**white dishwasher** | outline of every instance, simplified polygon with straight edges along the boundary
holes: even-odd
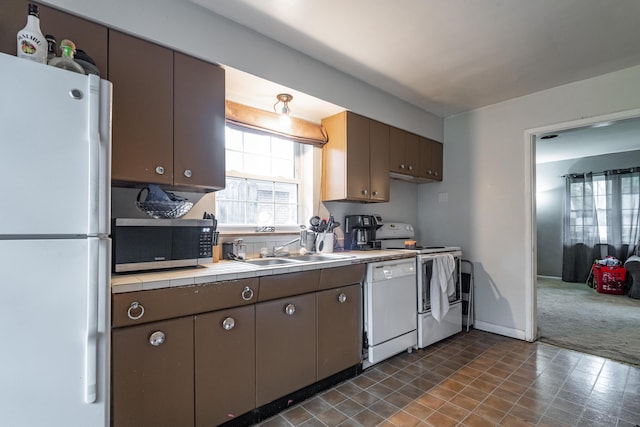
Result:
[[[377,262],[368,264],[364,289],[364,326],[366,339],[363,368],[369,367],[405,350],[410,352],[413,348],[417,348],[417,306],[416,263],[414,258],[389,261]]]

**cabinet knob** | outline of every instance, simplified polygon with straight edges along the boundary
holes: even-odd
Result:
[[[160,175],[162,175],[166,172],[165,171],[164,167],[160,166],[158,166],[155,168],[155,172]]]
[[[347,298],[347,297],[344,293],[340,293],[337,299],[339,303],[343,303],[346,302]]]
[[[159,346],[165,342],[165,334],[161,331],[155,331],[150,335],[149,342],[152,346]]]
[[[409,165],[408,168],[409,171],[412,171],[413,170],[413,166],[411,165]]]
[[[405,164],[401,164],[399,165],[400,169],[405,169],[406,165],[405,167]]]
[[[432,170],[428,170],[427,172],[430,176],[431,175],[433,174]]]
[[[137,320],[141,318],[144,314],[144,307],[138,302],[132,302],[127,312],[128,317],[132,320]]]
[[[248,286],[245,286],[241,294],[241,296],[243,300],[248,301],[252,299],[254,295],[254,293],[252,289]]]
[[[191,178],[192,176],[192,171],[190,169],[186,169],[184,172],[184,176],[188,178]]]
[[[435,174],[433,175],[438,176],[438,172],[437,171],[433,173]]]
[[[368,196],[368,190],[362,190],[362,194],[366,196],[367,194]]]
[[[228,331],[234,328],[235,324],[235,320],[233,318],[229,317],[227,317],[222,323],[223,330],[224,329]]]
[[[284,313],[290,316],[294,314],[296,310],[294,305],[292,304],[287,304],[284,308]]]
[[[377,196],[378,194],[378,192],[377,191],[373,191],[372,194],[373,196]]]

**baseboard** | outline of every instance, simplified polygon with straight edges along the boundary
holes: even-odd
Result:
[[[561,277],[556,276],[538,275],[537,276],[538,278],[549,279],[561,280]]]
[[[474,319],[474,328],[480,330],[521,340],[525,340],[525,330],[519,330],[489,323],[481,321]]]

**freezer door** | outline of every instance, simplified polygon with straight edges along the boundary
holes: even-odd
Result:
[[[2,117],[0,128],[2,139],[0,146],[0,181],[6,184],[0,195],[3,201],[2,220],[0,224],[0,236],[27,235],[35,236],[88,235],[108,234],[110,162],[110,84],[102,83],[96,75],[87,76],[39,64],[0,53],[0,67],[2,74],[0,81],[0,110]]]
[[[109,411],[108,379],[109,375],[109,266],[110,240],[93,238],[89,239],[43,240],[0,240],[0,295],[0,426],[107,426]]]

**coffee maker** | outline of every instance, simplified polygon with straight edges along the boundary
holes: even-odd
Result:
[[[380,216],[366,215],[346,215],[344,222],[344,250],[365,250],[380,249],[380,241],[376,240],[375,232],[378,227],[382,225],[382,220]]]

